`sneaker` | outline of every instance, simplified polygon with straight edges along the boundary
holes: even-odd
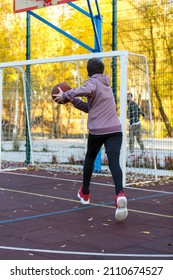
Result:
[[[80,200],[82,204],[89,204],[90,202],[90,192],[87,194],[83,194],[82,189],[82,187],[81,187],[78,192],[77,196]]]
[[[127,200],[123,193],[124,192],[120,192],[117,197],[116,195],[115,198],[115,204],[116,208],[115,213],[115,219],[119,221],[122,221],[126,219],[128,215],[127,204]]]

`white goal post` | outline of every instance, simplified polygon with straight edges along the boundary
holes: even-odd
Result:
[[[47,108],[42,105],[45,100],[41,100],[41,94],[44,90],[44,84],[40,91],[41,86],[36,79],[38,72],[45,73],[45,85],[49,84],[49,90],[58,82],[63,80],[65,73],[70,72],[67,78],[77,86],[82,83],[86,78],[84,72],[86,69],[86,61],[94,57],[103,59],[105,66],[105,71],[111,78],[111,67],[113,58],[117,58],[117,72],[116,76],[117,84],[116,88],[117,98],[117,108],[123,131],[123,141],[120,160],[123,173],[123,180],[125,186],[126,178],[126,174],[128,169],[132,172],[139,172],[138,166],[133,164],[127,164],[128,146],[128,139],[127,100],[127,91],[132,91],[136,99],[141,99],[141,93],[145,98],[145,106],[147,106],[147,118],[144,122],[146,134],[147,135],[145,141],[151,151],[150,155],[152,158],[152,167],[147,168],[152,176],[156,179],[156,169],[154,145],[154,135],[152,129],[152,120],[148,66],[146,58],[142,55],[129,53],[128,51],[115,51],[57,57],[0,63],[0,124],[0,141],[1,145],[0,156],[0,172],[15,166],[10,164],[14,160],[9,158],[8,149],[11,142],[14,144],[14,116],[9,117],[12,112],[16,113],[16,108],[12,101],[13,97],[16,105],[18,100],[14,87],[18,92],[22,91],[24,102],[21,106],[21,112],[25,111],[26,122],[29,129],[29,138],[31,149],[31,164],[36,166],[39,160],[35,155],[37,149],[34,145],[40,145],[44,137],[45,145],[39,152],[39,159],[41,159],[41,154],[47,151],[47,159],[49,152],[55,160],[58,154],[60,161],[53,160],[62,165],[63,161],[60,157],[65,158],[65,154],[67,145],[57,151],[53,151],[49,144],[50,143],[55,146],[56,139],[53,141],[50,134],[52,123],[52,118],[43,116],[44,112]],[[80,142],[80,144],[75,144],[77,134],[83,134],[82,139],[85,133],[79,131],[75,132],[75,128],[79,127],[79,122],[74,114],[74,123],[69,125],[69,130],[66,134],[60,135],[58,141],[62,141],[64,146],[65,139],[74,136],[70,140],[70,147],[75,146],[76,150],[66,157],[74,163],[74,157],[76,156],[77,146],[82,145],[83,152],[80,155],[77,161],[78,163],[85,153],[84,142]],[[32,103],[35,107],[30,109],[27,100],[27,94],[26,85],[29,85],[29,90],[33,99]],[[71,120],[69,116],[73,115],[69,106],[63,116],[67,115],[68,120],[64,125],[61,119],[61,126],[65,127]],[[27,66],[31,67],[31,77],[28,81],[25,72]],[[17,141],[24,140],[24,133],[20,127],[20,132],[17,136]],[[43,165],[46,169],[50,166],[50,160],[46,160],[44,156]],[[59,109],[59,118],[61,118],[64,105],[56,105],[62,107]],[[18,79],[16,78],[18,74],[10,72],[13,68],[22,76]],[[39,129],[44,126],[47,126],[43,134]],[[44,95],[51,98],[50,91]],[[147,169],[144,163],[142,173]],[[86,124],[86,120],[82,120],[82,125]],[[40,102],[42,107],[35,106]],[[40,124],[36,129],[36,121]],[[140,92],[140,98],[138,98],[138,89]],[[21,88],[19,88],[19,80],[20,78]],[[18,146],[17,153],[21,152]],[[62,80],[56,80],[57,76]],[[140,169],[142,163],[140,158]],[[8,127],[8,134],[5,128]],[[9,85],[11,85],[11,89],[9,91]],[[44,114],[50,114],[50,107],[49,112]],[[35,127],[32,131],[31,126]],[[4,154],[8,154],[7,158]],[[35,116],[32,118],[32,113]],[[137,155],[140,153],[137,150]],[[21,159],[18,161],[21,163]]]

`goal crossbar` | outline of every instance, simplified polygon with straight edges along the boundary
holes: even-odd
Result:
[[[23,66],[39,64],[53,63],[60,62],[64,62],[82,60],[87,60],[93,58],[93,57],[98,58],[105,57],[103,58],[112,57],[123,57],[123,56],[127,58],[129,53],[128,51],[124,50],[120,51],[117,51],[103,52],[88,54],[74,55],[68,56],[64,56],[48,58],[37,59],[29,60],[23,60],[19,61],[7,62],[0,63],[0,68],[14,67],[19,66]]]

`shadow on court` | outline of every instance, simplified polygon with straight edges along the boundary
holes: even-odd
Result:
[[[115,210],[113,201],[114,195],[114,188],[110,177],[92,176],[91,193],[91,204],[87,206],[80,204],[76,196],[78,190],[81,185],[82,179],[82,175],[73,175],[65,173],[58,173],[30,170],[31,171],[0,172],[0,259],[3,260],[47,260],[62,260],[87,259],[99,260],[110,259],[173,259],[173,187],[172,183],[163,185],[155,184],[144,186],[128,187],[124,190],[128,200],[129,216],[124,222],[115,222],[114,215]]]

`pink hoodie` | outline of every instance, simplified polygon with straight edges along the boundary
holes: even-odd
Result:
[[[122,130],[120,122],[116,112],[116,106],[112,90],[110,86],[110,79],[107,75],[103,74],[95,74],[85,82],[84,86],[73,89],[63,93],[63,101],[71,101],[75,108],[88,113],[88,128],[90,133],[97,135],[117,132],[121,132]],[[87,102],[82,101],[81,99],[75,97],[87,97]]]

